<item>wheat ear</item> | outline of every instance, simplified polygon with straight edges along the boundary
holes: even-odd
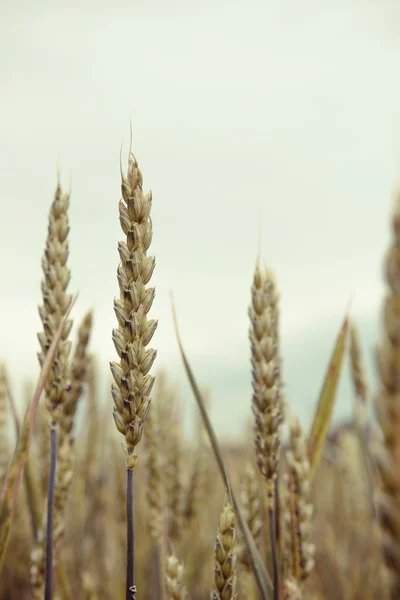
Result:
[[[279,589],[279,575],[278,554],[276,536],[276,498],[280,445],[280,427],[282,420],[282,396],[281,392],[282,384],[280,374],[280,360],[278,344],[278,313],[276,285],[270,271],[262,270],[257,260],[253,281],[249,315],[251,323],[250,330],[253,395],[252,405],[254,416],[254,436],[257,464],[266,483],[270,538],[273,567],[274,591],[274,600],[278,599]]]
[[[292,416],[289,423],[290,427],[290,449],[287,453],[287,459],[289,471],[289,475],[292,485],[294,501],[295,523],[295,533],[297,544],[298,560],[298,564],[293,565],[294,577],[297,581],[302,581],[306,579],[313,568],[314,564],[314,559],[315,547],[311,540],[311,525],[313,510],[313,506],[310,499],[309,462],[307,456],[307,450],[305,438],[301,428],[297,417]]]
[[[185,570],[183,564],[179,561],[175,555],[172,554],[167,557],[165,565],[165,586],[168,600],[185,600],[187,596],[187,593],[184,581],[185,577]]]
[[[400,405],[399,401],[400,385],[400,195],[395,204],[392,224],[393,240],[385,261],[386,279],[388,289],[384,303],[384,328],[382,342],[377,354],[377,358],[380,381],[380,390],[376,400],[376,413],[383,435],[383,443],[380,454],[376,457],[377,465],[381,480],[381,492],[377,498],[377,507],[382,533],[383,555],[390,574],[391,598],[400,598],[400,475],[400,439],[398,434],[400,426]]]
[[[231,505],[227,502],[222,511],[220,517],[215,546],[214,589],[211,596],[212,600],[236,600],[237,596],[236,587],[236,536],[235,517],[233,509]]]
[[[44,277],[42,284],[43,305],[39,307],[39,312],[43,326],[43,332],[38,334],[41,350],[38,356],[41,366],[43,365],[48,351],[58,328],[66,312],[71,299],[67,292],[70,276],[70,272],[67,266],[69,225],[68,220],[69,194],[63,193],[59,181],[49,215],[48,232],[45,250],[42,262]],[[51,442],[50,462],[47,498],[47,515],[45,600],[51,600],[52,592],[53,530],[54,491],[56,475],[58,437],[58,424],[61,408],[65,399],[65,394],[68,387],[67,377],[68,359],[71,345],[68,338],[72,323],[71,319],[65,327],[53,366],[45,385],[46,405],[51,416],[50,436]]]
[[[90,360],[87,354],[87,349],[91,333],[93,317],[91,310],[84,317],[78,329],[78,338],[70,369],[70,389],[66,395],[66,399],[63,405],[62,414],[60,421],[60,425],[63,435],[68,437],[71,436],[75,418],[78,402],[82,393],[84,384],[87,379],[87,373]]]
[[[351,321],[350,328],[350,362],[353,385],[355,394],[353,400],[353,410],[354,420],[361,450],[362,458],[368,485],[371,509],[374,519],[376,510],[374,498],[374,490],[377,486],[377,474],[375,465],[372,459],[371,446],[371,439],[373,432],[369,418],[369,410],[368,402],[369,396],[368,383],[364,364],[361,353],[361,349],[358,331],[355,324]]]
[[[72,478],[72,466],[74,453],[72,431],[76,410],[84,385],[88,363],[87,348],[90,336],[92,323],[92,316],[89,312],[84,318],[78,330],[78,338],[69,376],[70,384],[68,390],[64,392],[64,400],[60,408],[59,414],[60,442],[57,455],[57,468],[54,491],[53,532],[53,538],[52,543],[55,556],[53,560],[53,568],[56,563],[64,536],[65,524],[64,512]],[[43,522],[31,555],[31,583],[34,597],[38,599],[43,597],[43,590],[45,566],[46,517]]]
[[[302,593],[297,581],[295,579],[289,577],[289,578],[285,579],[283,583],[283,600],[302,600]]]
[[[114,402],[113,415],[117,429],[125,436],[127,500],[127,567],[126,600],[131,600],[135,590],[134,561],[133,473],[136,462],[135,448],[141,439],[145,420],[150,406],[150,394],[155,379],[149,372],[156,356],[156,350],[147,348],[157,326],[157,320],[148,320],[147,316],[151,307],[155,293],[154,288],[146,287],[150,280],[155,266],[155,257],[146,255],[152,241],[152,224],[150,216],[152,201],[151,193],[144,194],[142,188],[142,175],[135,158],[130,151],[126,177],[122,172],[122,199],[119,204],[120,222],[127,241],[120,241],[118,245],[120,260],[117,273],[120,292],[120,297],[113,302],[119,328],[113,330],[112,337],[120,362],[111,362],[111,370],[114,380],[111,390]]]

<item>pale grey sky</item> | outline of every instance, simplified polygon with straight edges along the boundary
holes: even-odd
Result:
[[[65,188],[72,180],[70,259],[72,272],[71,291],[80,290],[75,321],[92,305],[96,311],[93,344],[105,371],[115,354],[109,335],[116,323],[111,304],[116,293],[117,241],[121,236],[118,219],[120,142],[124,140],[125,159],[131,117],[133,128],[133,147],[144,175],[144,188],[153,190],[153,207],[156,298],[153,313],[161,321],[153,344],[159,349],[158,364],[166,366],[179,381],[184,381],[172,327],[168,293],[174,290],[183,338],[195,369],[214,391],[214,419],[219,431],[240,430],[250,402],[250,382],[247,304],[261,225],[263,257],[275,269],[282,295],[282,322],[289,397],[294,408],[307,423],[334,337],[350,295],[354,296],[352,311],[364,326],[368,353],[382,296],[381,264],[388,237],[388,217],[400,169],[400,84],[398,76],[400,53],[400,4],[396,1],[246,0],[114,2],[2,2],[0,25],[0,128],[2,135],[0,162],[1,231],[0,358],[5,359],[15,382],[38,373],[36,331],[41,329],[36,307],[40,301],[41,258],[58,162]],[[182,383],[183,399],[190,408],[194,404]]]

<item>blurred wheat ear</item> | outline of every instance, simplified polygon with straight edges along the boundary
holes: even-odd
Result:
[[[383,322],[382,341],[377,353],[377,358],[380,386],[376,399],[376,414],[383,436],[376,459],[382,487],[377,495],[377,511],[382,533],[382,542],[383,554],[390,577],[390,599],[400,598],[400,406],[399,402],[400,386],[400,196],[397,196],[392,217],[392,241],[385,260],[385,270],[387,290],[383,308]]]
[[[31,401],[26,411],[17,443],[0,495],[0,574],[3,565],[14,517],[16,501],[20,483],[29,454],[37,410],[40,398],[49,376],[58,351],[58,347],[68,321],[68,317],[75,300],[72,300],[70,304],[51,344],[44,361],[38,383]]]

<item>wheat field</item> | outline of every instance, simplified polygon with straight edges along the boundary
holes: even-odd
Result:
[[[110,298],[110,311],[115,311],[114,356],[110,356],[110,384],[105,392],[99,383],[98,361],[90,340],[96,321],[96,309],[87,312],[81,323],[73,323],[76,290],[70,290],[69,237],[69,195],[58,182],[49,208],[47,237],[43,244],[40,314],[42,329],[38,334],[39,381],[26,389],[25,398],[15,398],[5,361],[0,370],[0,600],[26,599],[95,600],[131,599],[198,600],[396,599],[400,597],[400,312],[400,202],[396,202],[391,220],[391,245],[383,258],[386,294],[382,301],[381,336],[376,354],[378,386],[368,383],[373,379],[366,371],[356,325],[357,315],[345,314],[326,362],[326,372],[310,432],[304,431],[285,396],[285,362],[280,343],[281,318],[279,276],[261,255],[254,257],[254,275],[248,286],[248,352],[252,386],[244,443],[218,441],[210,419],[214,397],[195,380],[196,365],[191,363],[179,333],[179,318],[172,305],[171,318],[175,320],[177,342],[198,409],[195,435],[188,439],[183,423],[183,401],[168,370],[157,367],[157,315],[153,314],[152,274],[157,267],[151,248],[153,233],[151,211],[157,211],[157,202],[147,190],[136,158],[130,150],[126,171],[121,167],[121,200],[116,189],[115,218],[120,221],[119,263],[115,265],[117,299]],[[330,423],[344,356],[350,357],[353,392],[352,419],[332,428]],[[10,443],[10,430],[15,429],[16,445]],[[25,403],[25,415],[17,409]]]

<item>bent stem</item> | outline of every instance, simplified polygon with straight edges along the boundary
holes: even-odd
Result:
[[[135,574],[134,570],[135,562],[135,540],[134,517],[134,471],[132,467],[127,467],[126,472],[126,505],[127,527],[127,553],[126,576],[126,600],[134,600],[136,591],[135,582]]]
[[[51,447],[50,464],[47,499],[47,517],[46,540],[46,563],[45,586],[45,600],[52,600],[52,582],[53,560],[53,528],[54,506],[54,498],[56,474],[57,458],[58,432],[58,423],[52,419],[50,433],[51,431]]]
[[[279,600],[279,579],[278,556],[276,540],[276,511],[273,507],[268,509],[269,525],[270,536],[271,552],[272,559],[273,577],[273,596],[274,600]]]

